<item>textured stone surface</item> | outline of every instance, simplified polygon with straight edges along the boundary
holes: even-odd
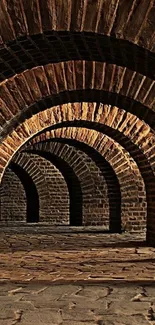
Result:
[[[124,287],[124,285],[107,283],[98,285],[54,285],[39,283],[34,284],[30,283],[10,283],[6,284],[0,284],[0,325],[11,325],[16,324],[27,325],[31,324],[48,325],[71,325],[110,325],[155,325],[152,316],[155,309],[155,286],[142,284],[129,284]],[[132,301],[135,296],[139,296],[139,300],[133,302]]]
[[[1,232],[0,253],[0,270],[1,268],[0,277],[1,282],[6,281],[21,281],[25,282],[43,281],[50,281],[58,283],[84,282],[89,283],[101,283],[106,280],[117,281],[152,281],[153,284],[155,280],[155,275],[154,271],[155,265],[154,261],[155,255],[155,249],[150,247],[145,246],[144,239],[144,234],[139,235],[131,234],[125,234],[119,235],[117,234],[91,233],[92,230],[90,226],[90,233],[86,233],[84,228],[74,230],[74,228],[64,229],[64,234],[62,227],[58,228],[56,234],[54,228],[48,226],[32,227],[6,228]]]

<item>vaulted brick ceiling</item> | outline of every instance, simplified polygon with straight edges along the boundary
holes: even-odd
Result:
[[[110,2],[106,0],[95,0],[97,1],[82,0],[78,1],[74,0],[65,0],[61,1],[53,0],[24,0],[20,1],[16,0],[11,1],[7,0],[2,0],[0,5],[1,13],[1,25],[0,29],[1,35],[1,42],[2,44],[16,39],[25,36],[41,34],[45,32],[53,31],[57,32],[61,31],[76,32],[89,32],[98,33],[102,35],[113,36],[119,39],[127,40],[146,48],[151,51],[154,51],[155,47],[154,42],[155,37],[154,32],[154,25],[153,27],[155,9],[153,0],[132,1],[122,0],[114,0]]]
[[[0,172],[2,177],[5,168],[16,151],[28,140],[39,132],[44,131],[42,138],[55,130],[44,132],[53,125],[57,130],[59,122],[64,127],[74,126],[91,128],[106,134],[126,148],[135,160],[145,182],[150,217],[149,222],[149,233],[152,234],[154,207],[152,203],[154,195],[150,187],[155,184],[154,175],[154,157],[155,101],[155,31],[154,27],[155,15],[155,9],[154,0],[115,0],[111,1],[103,0],[61,0],[1,0],[0,5],[0,138],[1,143]],[[81,132],[81,141],[84,135]],[[85,102],[78,105],[77,102]]]
[[[91,100],[95,101],[100,98],[105,104],[109,103],[131,111],[154,126],[154,101],[155,85],[154,81],[155,69],[154,51],[155,37],[154,26],[155,10],[154,1],[146,0],[142,1],[114,0],[111,4],[105,0],[92,1],[84,0],[79,1],[69,0],[62,1],[48,0],[20,0],[3,0],[0,4],[0,76],[2,81],[0,85],[1,109],[0,121],[2,133],[4,124],[15,126],[18,121],[28,117],[28,106],[32,105],[37,102],[38,107],[33,109],[37,111],[66,101]],[[49,98],[45,103],[41,102],[44,97]],[[76,95],[72,92],[76,91]]]

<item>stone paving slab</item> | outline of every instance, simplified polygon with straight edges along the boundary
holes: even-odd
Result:
[[[111,284],[107,283],[100,285],[47,285],[39,283],[12,283],[0,284],[0,325],[56,325],[142,325],[155,325],[155,285],[147,285],[129,284],[125,287],[120,284]]]
[[[6,232],[13,233],[13,232],[20,233],[27,232],[32,234],[33,233],[78,233],[82,232],[86,233],[93,232],[97,233],[97,232],[101,233],[101,232],[105,233],[109,233],[109,231],[107,227],[103,226],[79,226],[59,225],[50,225],[52,224],[47,222],[31,223],[27,223],[19,221],[9,221],[8,223],[0,221],[0,232],[4,231],[6,234]]]
[[[52,228],[38,227],[39,228],[27,227],[8,227],[0,229],[0,252],[8,251],[14,251],[25,250],[38,249],[63,250],[80,250],[78,249],[86,250],[90,249],[92,250],[97,248],[110,247],[108,246],[115,247],[136,247],[145,245],[145,234],[143,233],[139,234],[133,233],[113,234],[101,232],[88,232],[90,233],[82,232],[74,232],[72,226],[72,232],[58,232]]]
[[[10,228],[0,232],[0,325],[115,325],[155,325],[155,248],[146,246],[144,234],[112,234],[76,232],[62,233],[47,232],[42,228],[36,233],[32,231],[28,233]]]
[[[149,247],[141,240],[145,237],[142,235],[125,234],[121,235],[117,234],[110,234],[82,233],[78,234],[76,233],[34,234],[14,233],[10,228],[9,232],[0,232],[0,282],[11,281],[44,281],[56,283],[72,283],[76,282],[95,283],[101,283],[105,281],[148,281],[155,282],[155,248]]]

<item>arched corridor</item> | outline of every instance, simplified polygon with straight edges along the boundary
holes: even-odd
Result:
[[[59,0],[0,0],[0,7],[0,301],[0,325],[37,325],[154,325],[155,319],[155,151],[155,5],[154,0]]]

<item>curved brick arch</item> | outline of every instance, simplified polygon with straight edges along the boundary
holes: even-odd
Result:
[[[143,229],[146,227],[146,196],[144,183],[142,177],[136,164],[129,154],[119,145],[113,140],[106,136],[102,136],[102,141],[101,138],[101,134],[98,133],[98,138],[102,146],[97,147],[97,140],[93,147],[101,155],[100,160],[102,156],[111,167],[115,174],[119,182],[121,194],[121,202],[118,196],[118,200],[119,204],[121,203],[121,216],[122,228],[130,230]],[[97,137],[96,132],[89,130],[88,135],[85,131],[87,130],[81,128],[77,130],[73,127],[62,130],[57,129],[50,133],[50,139],[48,134],[42,135],[33,139],[34,144],[30,147],[28,142],[25,150],[42,150],[43,147],[45,151],[46,150],[52,150],[52,142],[44,143],[39,141],[43,140],[46,141],[46,135],[48,140],[49,141],[61,141],[62,139],[64,144],[68,139],[70,141],[68,143],[76,145],[83,149],[86,152],[90,154],[90,147],[86,144],[89,143],[89,138]],[[113,214],[112,225],[116,226],[115,219],[117,222],[119,227],[119,212],[117,211],[118,215]],[[109,174],[107,171],[107,166],[105,166],[106,174],[102,168],[102,170],[105,177],[107,172],[107,181],[110,176],[111,172]],[[111,186],[116,187],[118,192],[117,182]],[[112,202],[117,205],[113,196],[112,198]],[[81,132],[84,134],[81,143]],[[91,156],[92,156],[97,159],[97,156],[95,157],[93,151]],[[103,167],[103,159],[100,167]],[[113,209],[113,204],[109,202],[110,206],[112,204]],[[116,194],[114,192],[114,197]],[[134,219],[137,217],[137,220]]]
[[[106,212],[105,210],[105,215],[102,211],[102,217],[100,209],[98,209],[98,215],[96,216],[97,203],[96,201],[95,207],[95,211],[93,206],[95,201],[95,191],[93,192],[93,188],[95,190],[96,184],[89,179],[90,173],[84,175],[85,169],[81,170],[81,166],[75,165],[75,167],[67,161],[64,156],[59,155],[53,152],[45,150],[35,150],[35,147],[31,152],[39,155],[44,157],[48,160],[55,164],[62,172],[68,186],[69,191],[70,195],[70,225],[75,226],[101,225],[104,226],[105,230],[108,230],[108,225]],[[74,172],[79,181],[80,186],[82,194],[82,197],[79,201],[79,191],[77,192],[77,187],[73,177],[72,176],[73,171]],[[81,210],[83,214],[79,215],[79,210],[81,204]],[[61,160],[61,165],[57,163]],[[82,167],[84,167],[82,161],[81,163]],[[72,169],[72,174],[69,169]],[[76,192],[78,197],[75,197]],[[105,191],[105,198],[107,194]],[[97,201],[100,199],[96,197]],[[78,167],[80,168],[78,171]]]
[[[57,152],[58,148],[46,154],[46,149],[45,151],[43,147],[41,151],[31,150],[32,154],[37,154],[43,157],[48,160],[58,168],[62,174],[68,186],[69,191],[70,195],[70,224],[74,226],[78,225],[82,225],[82,222],[87,225],[89,223],[86,217],[86,213],[82,214],[82,204],[83,206],[84,212],[87,208],[91,207],[92,203],[89,196],[93,195],[94,187],[94,179],[92,179],[90,172],[85,162],[80,160],[80,156],[72,147],[72,152],[66,145],[66,149],[63,145],[63,152]],[[44,192],[45,186],[45,182],[38,180],[41,188],[44,194],[44,199],[46,203],[45,205],[47,206],[47,199],[50,195],[50,190]],[[68,154],[71,155],[72,153],[72,164],[68,158]],[[17,155],[19,161],[23,158],[19,156],[23,153]],[[38,175],[37,169],[36,167],[35,173]],[[30,166],[27,160],[28,167]],[[74,163],[77,162],[77,164]]]
[[[130,70],[110,64],[99,62],[77,61],[69,61],[41,66],[24,72],[0,84],[0,102],[2,107],[0,116],[1,136],[3,137],[22,121],[39,111],[41,111],[56,104],[66,103],[64,102],[88,101],[103,102],[107,104],[112,104],[120,107],[143,119],[154,128],[155,127],[154,106],[154,100],[155,82],[148,78]]]
[[[39,221],[41,216],[44,214],[45,214],[45,209],[48,216],[49,214],[50,216],[50,211],[48,208],[47,202],[46,201],[47,199],[45,198],[49,197],[49,190],[48,185],[44,176],[40,169],[35,162],[31,158],[28,154],[24,153],[20,153],[20,154],[17,153],[12,161],[14,163],[23,169],[29,176],[36,187],[37,191],[38,191],[39,199],[38,216],[37,221]]]
[[[148,239],[154,243],[153,231],[154,233],[154,204],[153,206],[154,194],[152,189],[155,186],[154,181],[154,136],[151,132],[149,126],[131,114],[119,109],[115,107],[112,108],[106,105],[100,105],[92,103],[75,103],[73,104],[62,105],[39,113],[26,121],[6,138],[1,145],[1,175],[13,155],[20,147],[22,145],[33,136],[49,127],[58,127],[67,125],[69,124],[79,126],[79,125],[95,129],[95,128],[99,130],[113,138],[128,150],[135,161],[136,161],[145,182],[147,196],[148,210]],[[92,138],[92,146],[94,142]]]
[[[26,207],[27,205],[26,216],[26,221],[29,223],[35,222],[35,223],[39,221],[39,197],[38,192],[36,186],[28,172],[22,167],[21,166],[21,165],[14,162],[11,162],[10,167],[13,172],[17,175],[22,184],[23,184],[26,195],[26,200],[27,202]]]
[[[152,44],[153,38],[150,39],[153,31],[149,23],[154,13],[154,2],[148,0],[138,4],[133,1],[126,3],[116,0],[112,4],[99,0],[94,2],[84,1],[79,1],[79,2],[72,0],[60,2],[47,0],[46,2],[43,0],[26,1],[22,0],[19,4],[16,0],[9,2],[5,0],[1,4],[1,25],[3,28],[1,31],[1,37],[4,42],[11,41],[17,37],[24,35],[33,35],[52,30],[57,31],[78,31],[97,32],[106,35],[114,35],[121,39],[125,39],[140,44],[145,47],[152,48]],[[141,13],[141,17],[139,20],[139,9]],[[144,32],[147,28],[147,34]]]
[[[26,36],[17,39],[13,42],[1,45],[0,56],[0,65],[1,69],[0,76],[0,81],[4,80],[13,76],[17,73],[22,72],[30,68],[35,67],[49,63],[64,62],[71,60],[83,60],[105,62],[128,68],[134,71],[136,71],[154,80],[155,59],[155,55],[150,51],[125,40],[121,40],[105,35],[94,33],[65,31],[64,33],[51,31],[46,33],[26,37]]]
[[[58,142],[52,142],[50,143],[42,143],[37,146],[34,146],[26,149],[26,152],[34,152],[39,154],[48,153],[49,155],[49,160],[51,155],[53,156],[59,157],[67,163],[73,169],[77,176],[80,181],[83,199],[82,219],[83,225],[104,225],[105,229],[109,229],[113,232],[121,231],[120,216],[118,205],[120,206],[121,201],[120,196],[120,192],[119,185],[114,174],[108,165],[104,161],[104,167],[97,164],[95,159],[92,160],[91,154],[89,159],[86,151],[77,151],[73,146]],[[114,190],[112,194],[108,192],[113,190],[108,187],[107,180],[113,179],[111,186],[115,186],[116,194]],[[74,210],[78,209],[77,208],[77,202],[75,200],[74,205]],[[75,211],[73,213],[73,221],[75,218]],[[115,205],[114,207],[113,201],[115,201]],[[105,177],[106,183],[105,183],[104,179]],[[70,181],[73,183],[73,180]],[[71,193],[74,191],[73,189]]]
[[[15,0],[11,1],[3,0],[0,6],[1,16],[0,25],[4,27],[0,29],[1,39],[1,43],[12,41],[17,38],[18,40],[22,36],[36,35],[45,32],[55,31],[54,37],[56,37],[60,30],[64,36],[65,31],[82,32],[94,32],[105,35],[110,35],[120,39],[124,39],[152,50],[154,49],[154,31],[153,27],[154,9],[154,1],[147,0],[138,3],[132,0],[131,2],[116,0],[111,4],[106,1],[99,0],[91,2],[89,1],[77,1],[73,0],[67,1],[59,1],[59,2],[47,0],[32,0],[18,2]],[[139,18],[139,12],[141,13]]]
[[[117,132],[121,136],[122,132],[122,143],[127,147],[130,142],[142,153],[146,155],[146,159],[150,162],[152,168],[154,171],[154,167],[151,163],[151,158],[153,154],[154,135],[147,124],[140,120],[135,116],[122,110],[117,107],[112,107],[107,105],[92,103],[74,103],[72,104],[66,104],[48,109],[33,116],[15,129],[11,134],[7,136],[1,144],[1,151],[2,155],[1,160],[1,166],[5,166],[5,162],[8,163],[12,155],[28,140],[38,133],[49,128],[58,128],[62,126],[66,126],[68,124],[78,126],[84,124],[88,128],[97,128],[101,131],[104,127],[106,134],[110,131],[112,138]],[[128,141],[124,142],[127,137]]]
[[[52,144],[48,150],[47,149],[47,147],[43,144],[41,148],[39,148],[40,151],[51,151],[49,152],[65,160],[75,171],[79,179],[81,179],[83,189],[84,188],[88,186],[88,188],[89,190],[93,192],[94,186],[94,181],[91,175],[88,167],[85,161],[81,160],[80,157],[79,153],[73,148],[75,147],[70,147],[67,145],[60,144],[56,143],[57,144]],[[89,175],[88,177],[86,176]]]
[[[10,224],[14,220],[13,225],[16,221],[18,226],[20,222],[26,222],[27,208],[26,200],[27,202],[26,193],[24,186],[17,175],[10,169],[12,168],[7,168],[4,174],[1,185],[0,186],[0,225],[4,225],[6,226]]]
[[[80,182],[76,174],[71,166],[62,158],[58,156],[45,151],[38,151],[32,150],[32,154],[34,154],[44,158],[46,160],[55,165],[58,170],[59,170],[66,182],[68,189],[70,201],[70,211],[69,215],[70,225],[73,226],[81,226],[82,224],[82,210],[83,200],[81,186]]]

